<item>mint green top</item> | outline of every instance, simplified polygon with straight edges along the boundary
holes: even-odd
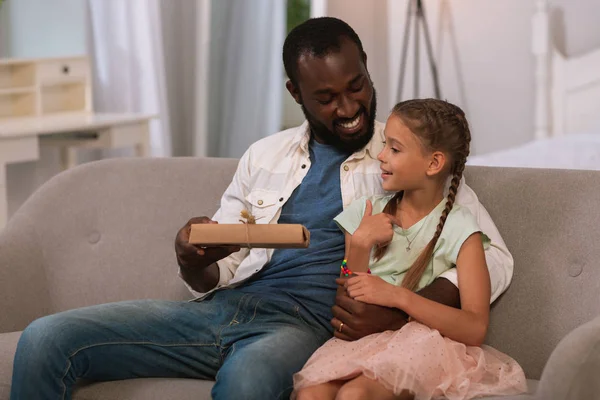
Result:
[[[395,285],[400,285],[405,274],[427,244],[433,237],[446,203],[446,198],[426,216],[408,229],[394,226],[394,235],[386,254],[378,261],[374,261],[372,252],[369,264],[372,273]],[[422,277],[417,290],[429,285],[434,279],[447,270],[454,267],[460,250],[466,239],[474,233],[481,231],[475,218],[467,209],[455,204],[448,217],[435,247],[432,259]],[[358,227],[364,214],[367,197],[363,197],[351,203],[343,212],[336,216],[334,220],[341,229],[353,234]],[[370,197],[373,207],[372,215],[381,213],[386,205],[393,195],[381,195]],[[488,237],[482,233],[484,248],[489,247],[490,241]],[[348,265],[348,269],[352,270],[352,265]]]

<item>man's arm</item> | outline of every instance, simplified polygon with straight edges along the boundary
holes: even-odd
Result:
[[[219,208],[212,219],[205,217],[196,217],[191,219],[177,234],[175,241],[175,248],[177,260],[179,267],[179,275],[186,283],[191,292],[196,296],[207,292],[219,285],[225,284],[234,276],[235,272],[242,261],[249,253],[248,249],[241,249],[237,247],[221,247],[203,248],[189,244],[189,234],[192,223],[235,223],[239,221],[241,211],[251,206],[245,201],[249,191],[251,146],[241,158],[238,164],[236,172],[230,184],[222,196]]]
[[[332,309],[334,317],[331,321],[335,336],[344,340],[356,340],[368,335],[388,330],[397,330],[403,327],[407,322],[408,315],[401,310],[397,309],[368,304],[354,300],[348,296],[343,286],[347,278],[340,278],[336,281],[339,285],[336,297],[336,303]],[[428,286],[419,291],[418,294],[426,298],[451,307],[460,308],[460,295],[457,286],[444,278],[437,278]],[[342,322],[344,324],[341,333],[339,329]]]
[[[476,219],[479,226],[484,234],[490,238],[491,242],[490,246],[485,252],[486,261],[490,275],[491,287],[491,297],[490,302],[495,301],[508,287],[512,279],[514,266],[514,260],[491,217],[485,208],[480,202],[476,194],[466,183],[463,176],[457,193],[456,200],[457,204],[468,209]],[[439,276],[447,279],[458,286],[457,270],[454,268]]]
[[[180,263],[180,274],[183,280],[195,291],[199,293],[206,293],[218,285],[220,274],[217,263],[212,263],[209,267],[200,269],[195,268],[183,267]]]

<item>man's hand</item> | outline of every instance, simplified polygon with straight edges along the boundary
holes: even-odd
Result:
[[[344,285],[349,278],[339,278],[335,281],[339,285],[336,297],[336,303],[332,309],[334,317],[331,321],[334,331],[335,337],[345,340],[353,341],[374,333],[378,333],[387,330],[397,330],[403,327],[407,322],[408,316],[402,310],[364,303],[353,299],[347,295]],[[340,325],[343,324],[340,332]]]
[[[189,243],[190,232],[192,224],[216,224],[219,222],[213,221],[206,216],[191,218],[178,232],[175,241],[175,249],[179,265],[183,268],[205,268],[235,252],[239,251],[241,247],[235,246],[211,247],[201,247]]]
[[[190,244],[189,239],[192,224],[217,224],[208,217],[194,217],[187,222],[185,226],[178,231],[175,241],[175,249],[180,270],[181,276],[189,286],[198,292],[206,292],[212,289],[218,284],[220,277],[220,271],[216,262],[226,257],[232,253],[240,250],[240,248],[232,246],[226,247],[202,247]]]
[[[397,309],[368,304],[350,298],[347,294],[344,285],[349,278],[339,278],[335,281],[339,285],[336,297],[336,303],[332,309],[334,317],[331,321],[335,336],[344,340],[356,340],[368,335],[389,330],[398,330],[407,323],[408,315],[401,310]],[[445,278],[437,278],[433,283],[419,291],[418,294],[426,298],[451,307],[460,308],[460,294],[458,288]],[[339,328],[342,322],[344,324],[340,333]]]

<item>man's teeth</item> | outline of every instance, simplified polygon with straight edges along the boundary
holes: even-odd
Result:
[[[349,122],[345,123],[339,123],[340,126],[346,129],[352,129],[356,128],[359,124],[360,122],[361,114],[359,114],[355,119]]]

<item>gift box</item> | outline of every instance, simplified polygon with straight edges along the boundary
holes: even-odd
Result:
[[[237,246],[251,248],[308,248],[310,241],[310,233],[307,228],[299,224],[251,224],[244,223],[240,224],[192,224],[190,234],[189,243],[206,247],[215,246]]]

